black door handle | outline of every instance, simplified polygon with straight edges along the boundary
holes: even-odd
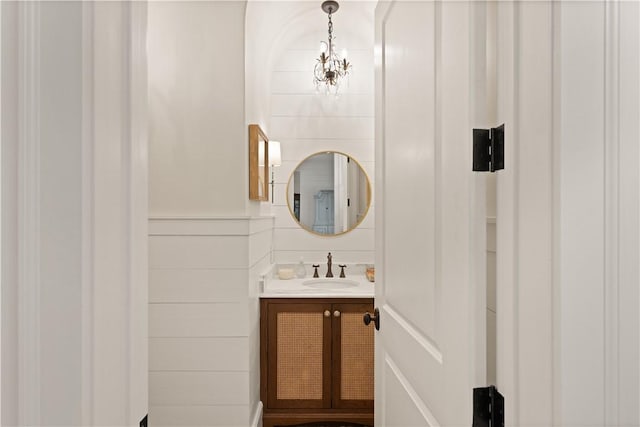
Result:
[[[373,320],[376,330],[380,330],[380,314],[378,308],[374,308],[374,315],[372,315],[368,312],[365,313],[363,317],[364,325],[369,325]]]

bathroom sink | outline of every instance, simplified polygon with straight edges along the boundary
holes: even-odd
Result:
[[[317,278],[313,279],[306,280],[301,284],[304,286],[315,289],[329,289],[333,290],[342,289],[352,288],[358,286],[358,282],[353,280],[337,278]]]

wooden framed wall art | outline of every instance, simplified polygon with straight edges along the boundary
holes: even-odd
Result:
[[[268,200],[268,148],[268,139],[258,124],[249,124],[249,200],[265,201]]]

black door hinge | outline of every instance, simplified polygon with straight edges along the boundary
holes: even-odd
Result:
[[[473,129],[473,171],[487,171],[494,172],[498,170],[504,169],[504,124],[496,128],[486,129]]]
[[[473,422],[472,427],[504,427],[504,398],[497,390],[495,386],[488,386],[490,387],[476,388],[473,389]]]

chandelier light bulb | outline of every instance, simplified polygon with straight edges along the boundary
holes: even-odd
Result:
[[[328,46],[326,42],[325,41],[321,41],[320,43],[320,47],[319,52],[322,53],[326,53],[328,49]]]

